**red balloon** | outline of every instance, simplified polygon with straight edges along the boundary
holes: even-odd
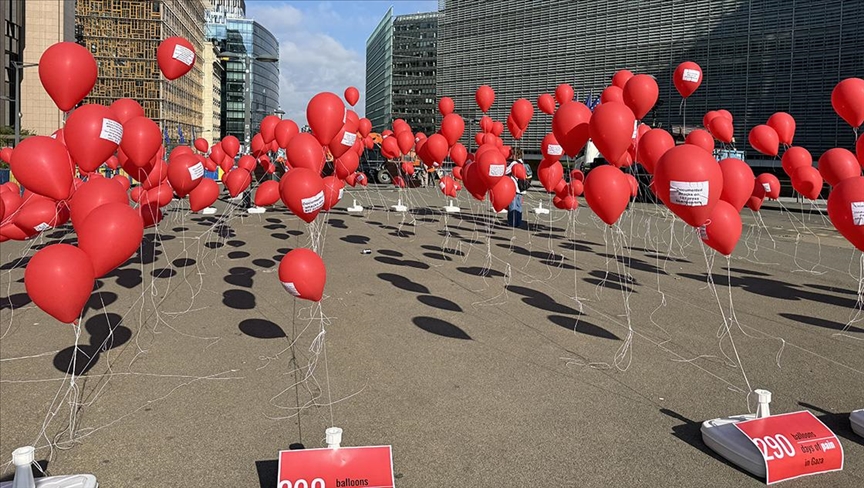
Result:
[[[381,153],[385,158],[390,159],[395,159],[399,158],[400,154],[397,137],[391,135],[384,138],[381,144]],[[418,147],[418,153],[422,153],[421,147]]]
[[[864,80],[857,78],[848,78],[839,82],[832,91],[831,98],[832,106],[837,114],[853,128],[857,128],[864,123]]]
[[[280,195],[283,202],[293,213],[308,223],[315,219],[324,204],[324,184],[322,178],[314,171],[303,167],[292,169],[285,174],[280,183]]]
[[[167,205],[172,201],[174,192],[168,183],[162,183],[147,190],[141,200],[141,206],[151,205],[156,205],[161,208]]]
[[[129,197],[135,202],[140,202],[142,197],[144,196],[145,190],[142,186],[136,186],[129,191]]]
[[[123,187],[124,191],[128,191],[131,185],[130,181],[128,176],[120,175],[119,174],[114,176],[111,179],[117,182]]]
[[[812,166],[812,157],[809,151],[802,147],[790,147],[785,151],[781,160],[782,166],[787,175],[792,176],[796,168],[804,166]]]
[[[195,64],[196,58],[195,50],[192,44],[184,38],[175,36],[167,38],[160,43],[157,52],[157,61],[160,69],[164,76],[169,80],[173,80],[183,76],[191,70]]]
[[[69,162],[69,156],[64,145],[51,137],[41,136],[32,136],[21,141],[13,152],[10,168],[12,173],[21,184],[35,193],[57,200],[65,200],[70,196],[73,189],[73,177],[72,168]]]
[[[774,129],[778,136],[780,144],[791,145],[793,140],[796,127],[796,123],[794,119],[790,114],[783,112],[776,112],[767,120],[767,125]]]
[[[708,112],[703,116],[703,118],[702,123],[703,121],[703,127],[710,130],[709,126],[714,117],[720,115],[718,111],[713,110]]]
[[[596,107],[590,121],[590,136],[597,148],[607,161],[617,161],[624,155],[634,139],[635,118],[633,113],[625,104],[618,102],[610,102]]]
[[[448,146],[454,146],[463,135],[465,126],[463,118],[459,115],[454,113],[449,114],[444,116],[441,123],[441,127],[439,133],[444,136],[447,142]]]
[[[151,204],[143,204],[138,208],[138,212],[142,219],[144,228],[149,228],[157,225],[162,220],[164,216],[158,204],[156,202]]]
[[[225,155],[232,159],[235,158],[239,151],[240,147],[240,143],[236,136],[229,135],[220,140],[220,145]]]
[[[253,136],[250,142],[250,147],[248,148],[253,156],[257,157],[265,153],[270,146],[264,144],[263,138],[259,132]]]
[[[280,199],[279,190],[279,183],[273,180],[269,180],[261,183],[255,192],[254,201],[255,205],[259,207],[266,207],[274,204]]]
[[[358,131],[362,137],[366,138],[370,133],[372,128],[371,121],[367,118],[361,118],[358,123]]]
[[[763,173],[756,177],[755,188],[762,188],[762,191],[765,197],[775,200],[779,198],[781,187],[778,178],[772,174],[768,173]]]
[[[446,158],[448,153],[449,147],[447,139],[442,134],[434,134],[426,140],[423,146],[424,150],[429,157],[430,161],[430,167],[434,163],[442,164]]]
[[[249,171],[238,167],[227,173],[223,178],[223,182],[228,190],[231,197],[235,197],[248,188],[251,183],[251,175]]]
[[[739,211],[743,208],[752,193],[755,182],[755,177],[751,167],[745,162],[739,159],[731,158],[720,160],[719,164],[723,178],[723,186],[720,198],[723,201],[727,202]]]
[[[57,226],[58,216],[58,211],[56,202],[47,198],[38,196],[34,194],[22,205],[16,210],[10,219],[14,225],[21,229],[28,238],[33,236],[43,231]]]
[[[4,223],[11,222],[14,217],[17,210],[21,207],[23,200],[17,191],[0,191],[0,223]],[[1,190],[4,187],[0,187]]]
[[[686,99],[702,84],[702,68],[697,64],[688,60],[678,65],[674,73],[673,78],[674,85],[681,96]]]
[[[359,100],[359,91],[356,87],[350,86],[345,89],[344,96],[345,99],[348,103],[352,107],[356,105]]]
[[[559,144],[563,147],[566,154],[571,157],[575,157],[582,149],[589,139],[589,122],[592,116],[591,111],[584,104],[577,102],[569,102],[560,106],[553,116],[552,125],[552,130]],[[630,130],[632,135],[632,124]]]
[[[630,194],[631,198],[637,198],[639,189],[639,184],[635,177],[629,173],[625,173],[625,177],[627,178],[630,188]],[[571,183],[579,183],[578,181]]]
[[[463,168],[462,175],[462,179],[465,188],[475,199],[480,201],[484,200],[487,189],[485,184],[481,177],[478,164],[476,163],[470,163]]]
[[[454,111],[455,107],[454,101],[449,97],[442,97],[438,103],[438,109],[441,115],[445,117],[450,114]]]
[[[704,225],[700,227],[700,236],[703,242],[710,247],[727,256],[732,253],[742,233],[742,223],[739,211],[727,202],[721,200],[717,204],[712,212],[708,221]]]
[[[631,109],[636,119],[640,119],[644,118],[656,103],[659,95],[659,88],[656,81],[652,76],[642,74],[634,76],[628,80],[623,90],[623,97],[622,101]]]
[[[213,204],[219,196],[219,186],[213,179],[207,178],[203,178],[198,185],[189,193],[190,210],[193,212],[197,212]]]
[[[286,119],[278,122],[278,123],[274,129],[274,136],[277,143],[283,149],[287,147],[293,137],[299,133],[299,129],[296,123],[290,119]]]
[[[364,173],[360,172],[361,173],[358,173],[355,179],[355,181],[365,187],[368,185],[368,179]]]
[[[335,173],[339,179],[344,179],[356,172],[359,167],[359,157],[356,152],[350,150],[335,160]]]
[[[314,135],[321,145],[326,145],[332,140],[344,125],[346,118],[346,107],[340,98],[336,95],[330,92],[322,92],[315,95],[309,102],[306,109],[307,121]]]
[[[401,153],[404,154],[408,154],[413,147],[415,142],[414,137],[410,130],[406,130],[401,132],[396,136],[397,144]]]
[[[685,144],[693,145],[701,148],[713,156],[714,144],[714,139],[710,133],[701,129],[695,129],[690,132],[685,139]]]
[[[70,200],[70,213],[73,226],[76,230],[96,208],[109,203],[121,203],[128,206],[128,198],[123,186],[112,179],[102,178],[97,179],[92,179],[81,185]]]
[[[691,226],[698,227],[705,223],[719,200],[724,185],[722,171],[713,156],[702,149],[690,144],[684,144],[668,150],[660,159],[655,169],[654,180],[656,194],[667,206],[674,213]]]
[[[477,173],[486,188],[491,190],[504,176],[506,171],[507,163],[506,159],[500,151],[494,150],[488,150],[478,155],[475,163],[477,166]],[[432,138],[427,141],[427,147]]]
[[[462,180],[463,178],[462,173],[464,169],[464,167],[456,166],[452,168],[452,174],[454,179],[458,180]]]
[[[275,127],[279,124],[281,120],[279,116],[273,115],[266,115],[262,120],[259,127],[259,131],[262,136],[263,140],[265,144],[270,144],[275,138]]]
[[[584,182],[584,189],[586,202],[595,214],[608,225],[612,225],[617,222],[629,203],[631,194],[631,185],[625,174],[615,167],[607,165],[603,165],[594,169],[589,173]]]
[[[141,106],[136,100],[127,98],[120,98],[110,105],[110,109],[121,124],[125,124],[129,120],[135,117],[144,117],[145,115],[144,109]]]
[[[710,120],[707,127],[712,135],[718,140],[727,144],[731,143],[734,136],[734,127],[731,120],[718,114]]]
[[[758,213],[760,209],[764,200],[764,196],[751,195],[747,201],[746,206],[751,210]],[[754,193],[756,188],[754,187]]]
[[[207,140],[203,138],[198,138],[194,141],[194,145],[197,150],[202,153],[206,153],[209,147],[209,144]]]
[[[775,156],[778,154],[779,142],[779,138],[777,132],[770,126],[762,124],[752,128],[749,134],[749,142],[752,147],[761,153],[770,156]]]
[[[66,112],[70,110],[88,95],[96,83],[98,72],[97,64],[93,56],[88,49],[74,42],[60,42],[54,44],[44,51],[40,58],[38,71],[41,84],[60,110]]]
[[[226,155],[222,147],[222,143],[216,143],[211,147],[210,152],[209,158],[217,164],[221,164],[221,162],[225,159]]]
[[[95,276],[92,264],[86,253],[77,247],[66,244],[52,244],[36,252],[27,264],[24,277],[24,283],[28,295],[38,307],[61,322],[71,323],[77,320],[89,298],[95,282]]]
[[[96,278],[102,277],[129,259],[138,249],[143,238],[144,222],[138,212],[125,203],[108,203],[93,210],[77,229],[79,248],[87,254],[91,261]]]
[[[496,212],[504,209],[508,207],[515,196],[517,188],[513,178],[506,177],[498,180],[494,187],[489,190],[491,203]]]
[[[409,162],[405,161],[401,163],[401,172],[406,175],[411,176],[415,175],[415,169],[413,165]]]
[[[11,147],[3,147],[0,151],[0,161],[2,161],[6,163],[10,163],[13,150]]]
[[[318,173],[322,172],[325,162],[325,155],[320,143],[311,133],[299,133],[291,140],[286,149],[286,155],[289,162],[293,168],[306,168]]]
[[[563,168],[560,162],[554,160],[542,159],[539,165],[537,172],[539,180],[547,192],[553,192],[558,183],[563,180]]]
[[[795,168],[791,176],[791,180],[793,188],[805,197],[812,200],[818,199],[822,190],[824,182],[822,177],[818,170],[811,166],[802,166]]]
[[[574,91],[569,84],[564,83],[557,86],[555,92],[555,98],[559,105],[562,106],[567,103],[572,101],[574,96]]]
[[[515,140],[520,140],[524,132],[522,129],[520,129],[514,120],[512,114],[508,116],[506,124],[508,131]]]
[[[613,75],[612,80],[612,85],[617,87],[623,90],[627,83],[634,75],[631,71],[626,69],[623,69],[618,71]]]
[[[146,177],[141,181],[144,188],[149,189],[159,185],[167,179],[168,168],[166,163],[160,159],[156,159],[152,165],[143,168],[147,173]]]
[[[513,163],[510,171],[511,171],[512,176],[518,179],[527,179],[527,173],[525,167],[523,163]]]
[[[860,165],[864,169],[864,133],[856,140],[856,155]]]
[[[326,281],[326,269],[322,260],[314,251],[303,248],[298,248],[290,251],[281,259],[279,267],[279,279],[285,289],[295,297],[316,302],[321,300]]]
[[[543,139],[541,143],[541,154],[543,159],[551,161],[559,161],[563,155],[564,151],[561,145],[559,145],[554,133],[548,133]]]
[[[655,128],[650,130],[643,135],[638,144],[638,160],[649,174],[653,174],[657,163],[664,153],[676,145],[673,138],[667,131],[659,128]]]
[[[82,171],[88,173],[94,171],[117,150],[123,136],[123,127],[109,108],[98,104],[89,104],[78,107],[68,118],[64,130],[66,146],[72,159],[76,162]]]
[[[605,88],[601,93],[600,99],[601,103],[605,103],[618,102],[624,103],[624,94],[623,89],[613,85],[612,85]]]
[[[450,149],[450,157],[453,161],[456,166],[459,167],[464,166],[468,156],[467,150],[463,144],[459,143],[455,143]]]
[[[553,115],[555,111],[555,99],[550,94],[544,93],[539,96],[537,103],[538,109],[547,114]]]
[[[862,225],[861,206],[864,201],[864,178],[858,177],[845,179],[837,184],[828,196],[827,209],[829,218],[837,230],[851,243],[859,250],[864,250],[864,225]]]
[[[344,183],[336,177],[331,175],[323,178],[324,190],[324,203],[322,208],[325,212],[330,210],[342,199],[344,190]]]
[[[832,148],[827,151],[819,158],[818,165],[818,170],[826,183],[832,186],[836,186],[840,182],[846,179],[861,176],[861,169],[855,156],[851,151],[843,148]]]
[[[482,85],[475,91],[475,100],[478,106],[481,110],[484,113],[488,112],[494,102],[495,96],[495,92],[490,86],[486,85]]]
[[[577,181],[584,182],[585,177],[584,173],[580,170],[576,169],[572,169],[570,173],[570,177],[571,181]]]
[[[223,173],[228,173],[234,166],[234,160],[228,157],[226,155],[219,164],[220,169],[222,169]]]
[[[242,155],[239,159],[237,164],[238,168],[242,168],[251,173],[257,165],[257,161],[253,156],[249,155]]]
[[[204,173],[204,167],[196,155],[186,154],[173,159],[168,166],[167,178],[171,186],[179,197],[183,198],[191,192],[201,183]]]
[[[122,127],[122,138],[120,146],[131,162],[137,166],[144,166],[155,156],[162,144],[162,134],[157,124],[147,117],[140,116],[129,119]],[[200,139],[195,143],[198,147],[198,141],[202,141],[205,151],[207,147],[207,140]],[[78,112],[79,108],[73,115]]]
[[[500,137],[504,130],[504,124],[499,121],[494,121],[493,124],[491,133],[497,137]]]
[[[530,101],[524,98],[520,98],[514,102],[511,108],[511,114],[513,115],[513,119],[519,128],[525,130],[533,117],[534,109]]]

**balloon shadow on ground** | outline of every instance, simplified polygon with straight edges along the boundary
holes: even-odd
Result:
[[[132,331],[126,327],[122,325],[122,317],[114,313],[96,315],[87,320],[84,327],[89,336],[89,345],[70,346],[56,354],[53,360],[54,367],[59,371],[65,373],[73,373],[73,359],[74,361],[74,374],[79,375],[84,374],[95,366],[102,352],[122,346],[132,338]]]
[[[631,293],[637,293],[630,285],[640,286],[639,284],[635,279],[622,276],[617,273],[611,272],[607,272],[600,270],[595,270],[588,273],[594,278],[584,278],[583,280],[587,283],[597,286],[601,286],[607,289],[622,291],[622,290]]]
[[[427,332],[444,337],[465,340],[472,340],[472,338],[460,328],[446,321],[432,317],[424,316],[421,316],[412,318],[412,322],[418,327]]]
[[[558,314],[575,316],[582,315],[579,311],[571,307],[559,303],[552,297],[546,294],[536,290],[516,285],[508,285],[506,288],[507,291],[523,296],[522,302],[528,305],[538,309]]]
[[[86,314],[89,310],[96,311],[101,311],[105,307],[110,305],[117,301],[118,297],[116,293],[104,291],[100,291],[91,294],[82,311],[82,316]]]
[[[504,277],[505,275],[503,272],[489,268],[484,268],[476,266],[470,267],[457,267],[456,270],[463,273],[470,275],[484,277]]]
[[[236,267],[228,269],[229,275],[224,277],[224,281],[232,285],[247,288],[252,288],[253,284],[253,276],[257,273],[253,270],[246,267]]]
[[[241,259],[246,258],[250,256],[250,253],[243,251],[233,251],[226,254],[229,259]]]
[[[290,235],[286,233],[273,233],[269,235],[275,239],[284,240],[290,239]]]
[[[179,258],[172,261],[172,266],[179,268],[193,266],[197,263],[195,259],[187,258]]]
[[[421,295],[417,297],[420,302],[428,306],[436,309],[452,311],[458,312],[462,312],[463,310],[459,304],[444,298],[431,295]]]
[[[801,289],[802,286],[776,280],[753,276],[739,277],[733,276],[731,282],[732,286],[757,295],[790,301],[809,300],[821,304],[831,304],[846,309],[853,309],[856,305],[857,300],[826,294]],[[713,278],[716,286],[727,286],[731,283],[724,274],[714,274]],[[706,283],[706,274],[696,274],[678,273],[679,276]]]
[[[349,236],[344,236],[339,239],[352,244],[357,244],[364,245],[369,243],[370,239],[369,237],[360,235],[347,235]]]
[[[253,310],[256,306],[256,299],[254,294],[244,290],[228,290],[223,293],[223,304],[230,308],[238,310]]]
[[[846,324],[820,318],[788,313],[778,313],[780,316],[793,321],[801,323],[839,331],[842,331]],[[847,332],[858,333],[864,333],[864,329],[858,327],[850,326]]]
[[[844,413],[834,413],[820,407],[801,401],[797,403],[804,408],[815,411],[814,415],[826,425],[831,431],[847,440],[855,442],[860,445],[864,445],[864,438],[860,437],[852,430],[850,420],[850,412]]]
[[[447,254],[462,257],[466,256],[464,252],[456,249],[450,248],[443,248],[440,246],[424,245],[419,246],[423,249],[439,253]]]
[[[329,219],[328,224],[333,227],[335,228],[344,229],[348,229],[348,227],[345,223],[344,220],[338,219]]]
[[[612,254],[602,253],[596,253],[599,256],[610,259],[614,259],[623,264],[627,267],[633,269],[646,272],[665,275],[669,275],[666,271],[652,264],[638,258],[623,256],[616,256]]]
[[[16,294],[12,294],[6,297],[0,297],[0,310],[8,309],[12,310],[23,307],[33,302],[32,301],[27,293],[18,293]]]
[[[403,290],[423,294],[429,294],[430,290],[426,286],[422,285],[400,275],[388,273],[379,273],[377,277],[382,280],[389,282],[394,286]]]
[[[287,226],[283,224],[267,224],[269,225],[264,225],[263,228],[267,230],[276,230],[283,229],[287,228]]]
[[[585,321],[580,318],[572,316],[554,315],[549,315],[547,318],[553,323],[563,328],[580,333],[590,335],[595,337],[613,340],[620,340],[620,337],[598,326]]]
[[[403,253],[393,250],[383,249],[376,251],[380,254],[391,257],[403,257]]]
[[[277,324],[268,320],[260,319],[247,319],[240,322],[238,326],[241,332],[248,336],[260,339],[270,339],[287,337],[281,327]]]
[[[272,267],[276,264],[275,261],[268,259],[260,258],[252,260],[252,264],[264,268],[268,268]]]
[[[217,249],[223,247],[224,247],[224,243],[217,241],[209,241],[204,244],[204,246],[210,249]]]
[[[25,257],[17,258],[4,264],[0,266],[0,270],[4,270],[21,269],[25,268],[29,262],[31,258],[30,256]]]
[[[566,242],[561,242],[558,246],[562,248],[568,250],[580,252],[593,252],[593,249],[585,245],[578,242],[572,241],[568,241]]]
[[[127,289],[132,289],[138,286],[143,282],[142,277],[141,269],[135,268],[117,268],[104,276],[103,278],[108,278],[113,277],[117,278],[115,283],[120,286]]]
[[[838,293],[852,295],[857,296],[857,290],[855,289],[839,288],[827,285],[809,284],[804,284],[804,286],[816,289],[822,291],[830,293]]]
[[[177,275],[177,271],[172,268],[168,267],[161,268],[155,269],[151,272],[151,276],[155,278],[169,278],[173,277]]]
[[[392,265],[399,266],[403,266],[426,270],[431,267],[427,264],[419,261],[407,259],[403,260],[382,256],[376,256],[374,259],[379,262]]]
[[[281,224],[282,222],[282,220],[275,218],[266,218],[265,221],[272,224]]]
[[[230,241],[226,241],[226,245],[236,248],[246,245],[246,242],[241,240],[228,240]]]

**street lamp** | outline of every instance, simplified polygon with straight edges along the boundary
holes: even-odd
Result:
[[[20,102],[20,86],[23,69],[38,66],[38,63],[27,63],[19,61],[11,61],[10,63],[15,69],[15,95],[14,99],[5,98],[8,100],[15,103],[15,122],[14,126],[15,140],[15,148],[20,143],[20,120],[22,116]]]
[[[246,53],[241,53],[224,51],[217,54],[223,61],[234,60],[243,60],[245,76],[244,81],[244,100],[245,104],[244,117],[244,149],[248,152],[250,146],[251,136],[251,96],[251,61],[270,62],[279,62],[278,57],[262,55],[258,56]]]

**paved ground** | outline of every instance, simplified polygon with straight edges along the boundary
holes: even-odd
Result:
[[[748,386],[774,391],[773,412],[810,409],[839,434],[847,456],[844,472],[790,482],[786,486],[864,486],[864,441],[849,430],[848,412],[864,406],[864,325],[844,326],[855,311],[860,257],[817,212],[763,209],[759,224],[747,210],[745,234],[732,259],[713,258],[713,287],[706,281],[706,255],[691,231],[654,206],[635,203],[617,231],[610,231],[586,209],[529,219],[531,230],[507,228],[483,205],[460,199],[464,214],[446,216],[437,211],[445,200],[433,190],[413,190],[403,196],[412,214],[384,212],[400,194],[371,188],[353,190],[331,215],[319,217],[323,255],[328,267],[327,296],[319,309],[286,294],[275,275],[279,259],[287,250],[310,243],[308,226],[283,211],[219,219],[172,210],[156,232],[148,231],[142,254],[100,282],[84,316],[74,387],[67,374],[76,342],[72,327],[60,325],[29,303],[22,285],[25,248],[72,237],[59,230],[34,243],[4,243],[0,251],[2,316],[0,322],[0,457],[6,463],[14,447],[35,443],[51,474],[93,472],[104,486],[275,486],[276,452],[295,444],[319,448],[331,421],[345,430],[343,445],[392,444],[398,486],[757,486],[763,483],[713,455],[700,440],[700,421],[748,411]],[[326,359],[309,351],[323,324],[326,331]],[[729,326],[744,369],[739,368],[722,317],[734,315],[738,319]],[[354,197],[368,208],[362,215],[344,212]],[[530,193],[525,206],[532,209],[542,193]]]

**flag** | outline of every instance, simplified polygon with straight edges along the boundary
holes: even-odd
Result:
[[[170,140],[168,132],[167,127],[163,129],[163,137],[165,142],[164,142],[166,146],[170,145]]]
[[[177,131],[178,129],[179,143],[182,145],[186,144],[185,143],[185,139],[183,135],[182,128],[178,123]]]

